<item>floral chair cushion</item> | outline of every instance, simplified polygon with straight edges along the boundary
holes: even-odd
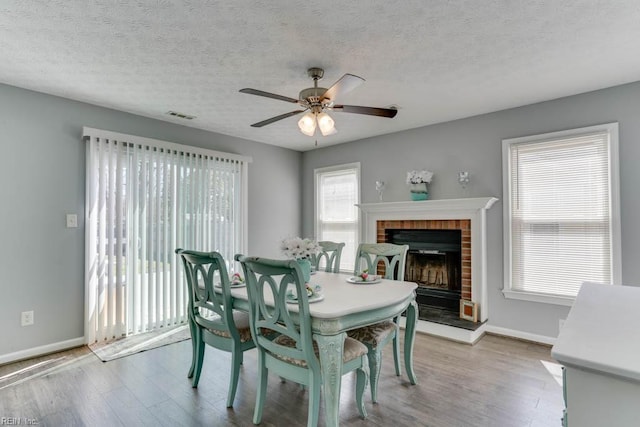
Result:
[[[383,322],[349,331],[347,333],[349,337],[369,345],[373,349],[375,350],[379,344],[383,342],[389,335],[397,331],[398,327],[394,322],[390,321]]]
[[[368,351],[366,346],[356,340],[346,337],[344,342],[343,355],[343,362],[347,362],[367,354]],[[296,341],[290,337],[285,335],[281,335],[273,340],[273,342],[283,346],[292,347],[292,348],[296,346]],[[274,354],[275,357],[288,363],[291,363],[305,368],[307,365],[306,361],[298,359],[292,358],[277,354]],[[314,340],[313,346],[316,356],[319,356],[319,350],[316,342]]]
[[[247,313],[234,310],[233,313],[234,322],[239,333],[241,342],[247,342],[252,340],[250,328],[249,314]],[[227,331],[208,328],[211,333],[218,336],[229,338],[231,337],[230,333]]]

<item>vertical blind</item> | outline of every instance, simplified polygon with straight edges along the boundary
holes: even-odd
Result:
[[[612,220],[610,184],[609,132],[602,131],[587,134],[549,140],[511,144],[509,148],[510,165],[511,241],[511,290],[563,296],[575,296],[584,280],[612,284]]]
[[[352,164],[341,167],[321,169],[316,169],[316,203],[317,209],[316,238],[321,241],[345,242],[345,246],[342,252],[340,266],[340,270],[352,271],[355,263],[355,253],[358,240],[358,209],[355,205],[359,202],[359,168],[357,164]]]
[[[246,204],[247,166],[250,158],[89,128],[84,128],[84,135],[87,146],[86,177],[86,336],[89,344],[186,322],[187,291],[180,265],[174,252],[177,247],[195,250],[220,252],[229,264],[232,273],[235,268],[232,257],[246,248]]]

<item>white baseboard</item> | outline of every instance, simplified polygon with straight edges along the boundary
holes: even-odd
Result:
[[[551,345],[555,344],[556,338],[524,332],[516,330],[494,326],[487,324],[481,325],[476,331],[472,331],[422,320],[419,320],[416,327],[416,331],[449,339],[455,341],[472,345],[482,338],[485,333],[489,333],[528,341]],[[406,319],[403,317],[400,318],[400,327],[404,328]]]
[[[39,356],[64,350],[84,345],[85,341],[85,337],[80,337],[74,339],[53,343],[16,352],[2,355],[0,355],[0,365]]]
[[[511,329],[494,326],[490,324],[486,326],[485,332],[488,333],[510,337],[519,339],[541,343],[543,344],[554,345],[557,337],[552,337],[534,334],[529,333]]]

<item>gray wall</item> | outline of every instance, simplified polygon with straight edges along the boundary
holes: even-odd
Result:
[[[491,196],[503,199],[502,188],[501,139],[562,130],[610,122],[619,122],[620,135],[622,250],[623,280],[625,284],[640,285],[640,228],[636,220],[640,215],[640,199],[637,186],[640,181],[640,118],[640,82],[630,84],[537,104],[425,127],[307,152],[303,156],[303,234],[311,236],[313,232],[313,168],[361,161],[362,203],[378,201],[375,185],[377,179],[387,183],[383,201],[405,201],[410,199],[405,180],[407,170],[426,168],[434,172],[434,179],[430,187],[431,199]],[[544,337],[557,337],[559,319],[564,319],[568,313],[569,307],[505,299],[501,292],[503,284],[503,262],[502,203],[498,202],[488,213],[488,271],[489,287],[488,300],[490,311],[489,325]],[[465,192],[457,183],[456,171],[470,171],[472,183]]]
[[[185,144],[254,157],[249,169],[249,252],[256,255],[279,256],[278,241],[286,236],[299,234],[301,228],[300,209],[300,172],[301,156],[298,152],[146,118],[4,85],[0,87],[0,242],[0,356],[83,337],[84,289],[84,226],[85,148],[81,138],[83,125],[91,127]],[[27,327],[20,327],[20,312],[35,310],[35,325]],[[65,213],[78,213],[80,225],[77,229],[65,229]]]
[[[640,201],[636,188],[640,175],[636,166],[640,161],[640,82],[595,92],[302,153],[159,121],[8,86],[0,85],[0,240],[0,356],[77,338],[83,336],[84,282],[84,212],[85,152],[81,137],[82,126],[87,126],[245,155],[253,157],[249,175],[249,253],[278,257],[277,242],[284,237],[297,234],[313,235],[313,168],[360,161],[362,165],[362,202],[376,202],[375,180],[386,181],[385,201],[401,201],[410,199],[404,181],[407,170],[426,168],[436,173],[430,189],[433,199],[484,196],[495,196],[502,199],[501,139],[616,121],[620,122],[620,138],[623,280],[626,284],[640,285],[640,230],[634,219],[640,215]],[[565,307],[504,299],[501,292],[503,278],[502,231],[502,204],[498,203],[488,213],[488,262],[490,325],[547,337],[557,336],[558,319],[565,318],[569,309]],[[464,193],[456,181],[456,171],[469,170],[473,182]],[[65,229],[65,213],[78,213],[82,224],[78,229]],[[20,311],[35,310],[35,326],[20,327]]]

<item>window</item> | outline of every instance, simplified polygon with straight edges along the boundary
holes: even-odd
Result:
[[[360,163],[354,163],[332,167],[315,169],[315,197],[316,205],[315,234],[318,241],[345,242],[341,257],[340,269],[346,271],[352,271],[355,263],[355,253],[359,238],[358,234],[359,224],[359,210],[355,205],[360,202]]]
[[[182,267],[174,251],[178,248],[220,252],[229,264],[230,273],[234,272],[233,256],[246,250],[246,202],[247,169],[250,158],[95,129],[85,128],[84,133],[87,142],[86,191],[86,333],[88,344],[184,323],[187,319],[186,306],[188,300]]]
[[[528,137],[503,140],[504,220],[505,284],[503,292],[505,297],[566,305],[571,305],[584,281],[614,284],[620,283],[620,231],[618,189],[618,127],[615,123]]]

